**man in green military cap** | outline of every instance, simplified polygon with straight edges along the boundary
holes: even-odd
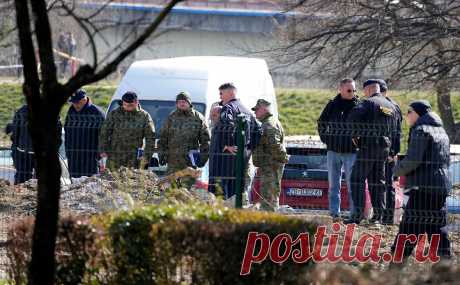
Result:
[[[112,170],[118,170],[121,166],[142,168],[149,163],[155,148],[155,128],[150,114],[141,108],[138,101],[136,93],[132,92],[126,92],[122,97],[121,106],[108,114],[106,119],[102,125],[99,142],[100,156],[108,159],[107,163],[107,167]],[[143,154],[141,156],[139,150],[143,148],[144,138],[145,142]]]
[[[279,206],[279,196],[281,189],[281,180],[285,164],[288,160],[286,149],[284,145],[284,131],[280,122],[274,117],[270,108],[271,103],[263,99],[259,99],[255,107],[251,108],[255,113],[256,117],[262,124],[262,134],[260,142],[253,152],[253,164],[258,167],[260,179],[261,210],[273,211]]]
[[[160,134],[160,138],[158,143],[160,164],[163,165],[168,164],[168,173],[179,171],[187,167],[203,167],[206,163],[208,159],[209,153],[210,136],[208,127],[205,118],[197,111],[193,107],[190,94],[186,92],[180,92],[176,97],[176,109],[168,117],[161,129]]]

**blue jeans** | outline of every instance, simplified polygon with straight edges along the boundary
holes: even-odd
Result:
[[[345,177],[347,185],[348,191],[348,197],[350,209],[350,214],[354,214],[354,208],[351,193],[351,184],[350,180],[351,176],[352,168],[356,158],[356,153],[339,153],[332,151],[327,151],[327,164],[328,172],[329,192],[328,190],[329,198],[329,210],[331,215],[335,216],[340,214],[340,205],[341,201],[340,194],[341,185],[342,169],[345,173]]]

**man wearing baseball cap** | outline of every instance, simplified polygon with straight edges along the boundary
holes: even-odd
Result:
[[[288,160],[286,149],[284,143],[284,131],[281,124],[272,114],[271,108],[271,103],[263,99],[259,99],[256,105],[252,109],[255,113],[256,117],[262,124],[262,135],[259,143],[255,148],[253,154],[253,163],[259,169],[260,189],[260,200],[261,210],[273,211],[277,209],[279,205],[279,196],[281,189],[281,180],[285,164]]]
[[[84,176],[90,176],[97,173],[98,150],[99,136],[100,130],[105,117],[103,111],[97,106],[93,104],[83,88],[75,92],[70,98],[69,102],[71,103],[66,117],[64,126],[65,132],[65,144],[66,154],[68,161],[69,173],[72,178]]]
[[[143,168],[148,165],[155,149],[155,128],[150,114],[141,108],[136,93],[128,90],[122,97],[121,106],[109,113],[102,127],[100,137],[99,148],[102,158],[107,158],[107,167],[112,170],[118,170],[121,166],[130,167]]]

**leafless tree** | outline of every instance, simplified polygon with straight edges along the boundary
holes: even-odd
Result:
[[[276,49],[283,66],[300,66],[311,71],[310,75],[335,80],[345,75],[352,75],[356,80],[368,75],[374,75],[377,71],[395,86],[435,88],[439,111],[452,143],[460,143],[460,123],[455,123],[451,101],[451,90],[458,87],[460,55],[460,0],[293,0],[289,0],[288,10],[296,12],[285,32],[282,47]]]
[[[27,100],[29,129],[32,138],[36,161],[36,172],[38,180],[38,201],[33,239],[32,258],[29,270],[29,284],[54,284],[55,262],[54,256],[59,208],[61,170],[58,157],[58,142],[61,131],[57,127],[56,123],[60,110],[67,101],[70,95],[82,86],[101,80],[116,70],[117,66],[148,39],[156,30],[172,9],[180,0],[167,1],[163,10],[146,25],[144,30],[131,40],[126,42],[115,48],[110,57],[100,60],[98,56],[98,48],[94,39],[100,30],[94,22],[98,14],[105,9],[106,5],[91,14],[84,15],[78,14],[77,1],[56,0],[52,1],[38,0],[14,0],[14,6],[18,36],[24,73],[23,93]],[[76,73],[66,82],[62,83],[58,80],[53,49],[52,28],[50,20],[50,14],[57,11],[60,16],[71,17],[86,34],[93,54],[92,63],[82,65]]]

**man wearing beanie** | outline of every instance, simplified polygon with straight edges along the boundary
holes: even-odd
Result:
[[[190,95],[186,92],[180,92],[176,97],[176,109],[168,117],[162,127],[160,132],[159,147],[159,153],[160,165],[168,164],[168,174],[188,167],[203,167],[208,160],[210,139],[209,130],[204,116],[194,109]]]
[[[374,212],[371,222],[380,222],[385,208],[385,162],[389,156],[391,144],[391,137],[396,126],[395,106],[390,102],[381,94],[378,80],[374,79],[369,79],[363,83],[365,100],[352,110],[348,116],[348,120],[350,124],[349,129],[354,143],[358,149],[356,161],[352,168],[351,181],[351,188],[353,203],[355,207],[354,215],[350,219],[345,221],[345,223],[354,223],[359,224],[364,217],[363,213],[364,208],[366,179]]]
[[[385,164],[386,200],[386,209],[382,221],[383,224],[393,224],[394,217],[395,197],[395,190],[393,187],[393,183],[392,179],[393,175],[393,170],[397,154],[400,152],[400,143],[402,131],[402,112],[397,102],[391,98],[388,94],[388,87],[386,82],[382,79],[378,79],[381,93],[386,99],[394,105],[396,113],[396,127],[392,136],[391,141],[390,154]]]
[[[395,251],[399,234],[409,235],[414,233],[417,237],[421,234],[427,234],[429,239],[435,234],[441,235],[438,250],[438,256],[451,256],[450,242],[446,233],[440,229],[446,225],[447,219],[446,212],[443,208],[451,187],[449,178],[450,148],[449,139],[439,116],[432,111],[429,102],[422,100],[412,101],[409,106],[406,119],[410,128],[407,156],[397,164],[394,171],[394,176],[406,176],[405,193],[409,192],[409,197],[399,229],[398,235],[395,240],[391,250]],[[412,243],[406,243],[404,249],[404,257],[410,256],[416,245]]]

